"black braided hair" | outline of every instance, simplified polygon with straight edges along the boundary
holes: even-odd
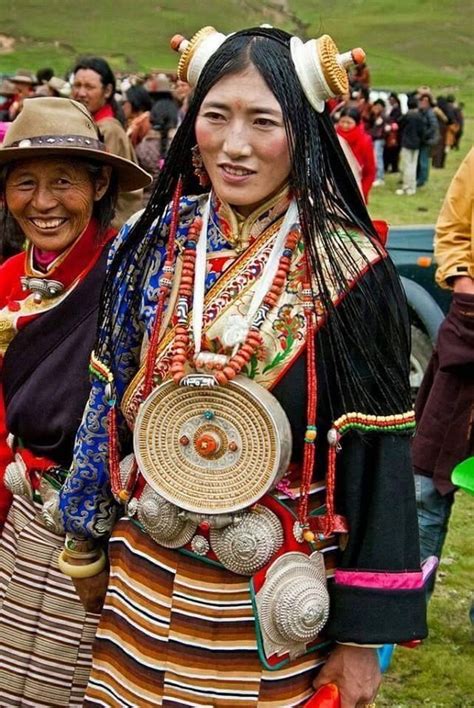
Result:
[[[146,210],[116,254],[105,284],[100,319],[101,325],[97,353],[107,359],[120,343],[121,331],[114,321],[114,302],[121,283],[125,279],[131,286],[130,315],[139,308],[141,290],[146,280],[165,212],[181,175],[184,195],[202,192],[193,173],[190,150],[196,143],[195,122],[203,100],[213,85],[226,75],[239,73],[253,63],[281,105],[292,161],[290,186],[297,199],[301,229],[317,284],[318,303],[327,313],[326,351],[320,351],[320,356],[336,361],[334,385],[346,411],[359,410],[385,415],[394,411],[406,411],[411,405],[408,379],[409,343],[405,300],[393,265],[387,257],[373,269],[350,234],[356,229],[384,253],[350,168],[347,162],[327,112],[319,114],[311,107],[301,88],[290,55],[290,35],[283,31],[271,28],[253,28],[240,31],[226,39],[204,67],[187,113],[171,145],[168,156]],[[359,275],[352,256],[355,247],[372,271],[372,277],[360,280],[360,297],[347,297],[343,316],[330,297],[331,284],[343,295],[349,291],[351,281]],[[351,357],[354,352],[366,365],[363,377],[353,366]],[[332,284],[327,282],[324,267],[328,262]],[[152,238],[143,238],[156,220]],[[379,309],[382,302],[387,305],[383,312]],[[366,386],[369,379],[376,384]]]

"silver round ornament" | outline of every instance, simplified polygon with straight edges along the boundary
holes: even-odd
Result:
[[[321,553],[315,552],[310,556],[297,552],[290,552],[278,558],[269,570],[263,586],[258,594],[258,609],[260,621],[264,633],[273,647],[296,647],[308,644],[316,638],[326,623],[329,615],[329,596],[326,586],[326,577],[324,567],[324,559]]]
[[[239,376],[224,386],[202,387],[203,375],[196,374],[192,377],[193,385],[177,385],[172,380],[158,386],[140,406],[134,429],[134,450],[139,468],[148,484],[162,497],[183,510],[208,515],[230,513],[246,509],[256,502],[278,483],[287,471],[291,455],[292,437],[288,418],[276,398],[263,387],[244,376]]]
[[[261,505],[256,505],[252,511],[243,514],[239,523],[220,529],[212,528],[210,532],[210,541],[212,549],[223,566],[235,573],[245,575],[251,575],[265,565],[282,545],[284,540],[282,526],[276,514]]]
[[[203,536],[199,534],[195,535],[191,542],[191,550],[198,555],[203,556],[207,555],[208,551],[210,550],[210,546],[208,540]]]
[[[146,485],[138,502],[137,517],[145,530],[156,542],[165,547],[177,548],[185,545],[192,539],[198,525],[182,517],[178,508],[158,495],[150,486]]]

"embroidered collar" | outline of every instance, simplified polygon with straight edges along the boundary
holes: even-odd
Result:
[[[291,200],[290,188],[286,184],[279,192],[260,205],[248,216],[244,217],[228,204],[222,200],[214,193],[212,198],[210,220],[229,244],[238,252],[243,250],[277,219],[285,213]]]

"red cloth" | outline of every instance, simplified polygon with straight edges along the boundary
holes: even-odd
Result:
[[[337,124],[336,129],[337,133],[347,141],[354,155],[361,167],[361,183],[364,198],[367,204],[369,193],[375,178],[376,170],[374,151],[373,144],[370,136],[366,133],[362,123],[347,131],[342,130]]]
[[[97,123],[102,120],[110,118],[115,118],[114,112],[110,104],[106,104],[93,114],[94,121]]]

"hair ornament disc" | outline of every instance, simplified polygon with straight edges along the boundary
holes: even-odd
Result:
[[[365,52],[359,48],[341,54],[331,37],[323,34],[320,38],[310,40],[304,43],[297,37],[292,37],[290,44],[290,49],[296,72],[304,92],[309,102],[317,112],[323,112],[326,100],[331,97],[347,93],[349,88],[347,68],[353,64],[358,64],[363,62],[365,58]]]
[[[187,82],[194,88],[206,63],[227,37],[227,35],[220,33],[212,26],[207,26],[199,30],[189,41],[181,35],[176,35],[171,39],[170,44],[172,49],[181,53],[177,73],[178,79]]]

